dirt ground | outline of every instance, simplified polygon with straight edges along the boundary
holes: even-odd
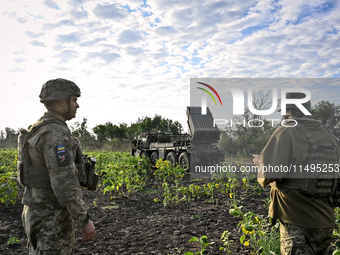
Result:
[[[132,193],[127,197],[110,199],[110,194],[105,195],[99,190],[93,192],[89,191],[84,191],[84,199],[96,228],[96,236],[94,240],[88,243],[81,242],[80,231],[76,231],[76,243],[75,254],[99,254],[122,255],[126,254],[151,255],[183,254],[188,251],[195,252],[200,250],[199,244],[195,242],[187,242],[194,236],[199,237],[205,234],[214,245],[209,246],[204,254],[226,254],[226,252],[220,252],[218,248],[222,246],[221,235],[227,229],[230,233],[229,239],[234,240],[234,244],[231,246],[232,254],[250,254],[250,248],[239,243],[241,233],[237,226],[242,218],[236,218],[229,214],[230,204],[229,198],[218,195],[218,203],[204,203],[204,199],[189,203],[185,202],[165,208],[162,203],[155,203],[154,198],[162,198],[163,189],[154,189],[158,184],[154,183],[147,187],[145,191]],[[26,246],[27,240],[21,222],[22,205],[18,203],[7,207],[0,203],[0,254],[27,254]],[[263,200],[268,197],[270,190],[266,189],[261,195],[248,193],[243,190],[239,190],[239,197],[246,198],[238,203],[243,206],[242,212],[250,211],[267,216]],[[12,237],[16,237],[21,240],[19,244],[8,245],[7,241]],[[188,178],[183,181],[183,186],[188,186],[190,182]],[[114,205],[110,204],[115,201]]]

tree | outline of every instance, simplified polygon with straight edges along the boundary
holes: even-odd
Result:
[[[138,118],[137,122],[136,123],[132,123],[130,128],[129,129],[128,133],[129,133],[128,137],[132,137],[141,133],[150,132],[170,132],[176,134],[180,133],[184,130],[183,129],[182,125],[177,121],[173,122],[172,120],[163,118],[159,115],[156,114],[154,118],[146,117]]]
[[[18,137],[20,132],[8,127],[6,127],[4,133],[1,129],[0,136],[0,147],[5,148],[16,148],[17,146]]]
[[[83,119],[82,123],[78,122],[79,121],[75,122],[75,127],[71,127],[72,131],[72,134],[76,137],[80,139],[81,138],[85,138],[85,137],[90,135],[89,131],[87,129],[87,118],[83,118]]]
[[[229,155],[240,157],[249,155],[249,153],[260,153],[265,146],[274,131],[276,127],[272,127],[271,123],[265,119],[262,120],[262,116],[254,114],[250,112],[247,104],[245,104],[245,112],[241,118],[234,118],[234,123],[245,123],[245,125],[242,124],[231,127],[230,126],[226,127],[224,131],[222,130],[221,140],[219,142],[219,146],[221,150],[225,151]],[[259,91],[252,94],[252,102],[255,109],[260,110],[266,110],[271,107],[271,103],[269,100],[271,92]],[[263,123],[263,127],[252,127],[248,125],[248,120],[255,120],[250,124],[258,126]]]
[[[106,132],[106,126],[107,122],[105,125],[101,124],[96,126],[92,129],[97,138],[97,140],[102,141],[106,140],[105,130]]]
[[[328,101],[321,100],[323,101],[317,103],[312,109],[312,115],[314,119],[322,120],[322,124],[323,124],[329,128],[335,136],[336,135],[340,140],[340,105],[335,105],[335,103],[331,103]]]
[[[82,123],[78,122],[75,122],[75,127],[71,126],[72,134],[80,140],[83,148],[86,149],[96,147],[95,139],[94,135],[90,133],[87,129],[87,118],[83,118],[83,119]]]
[[[262,90],[258,90],[260,91],[253,92],[252,95],[252,103],[255,109],[260,110],[266,110],[270,108],[272,104],[272,103],[269,99],[270,95],[271,97],[272,92],[266,92]],[[250,112],[247,103],[245,106],[245,113],[248,117],[249,115],[254,119],[262,119],[262,116],[254,114]]]
[[[127,132],[128,128],[126,123],[119,123],[119,126],[115,125],[114,125],[110,122],[108,122],[103,125],[97,125],[97,126],[93,128],[93,131],[96,135],[98,140],[102,140],[100,141],[106,140],[110,141],[115,138],[122,140],[127,138]]]

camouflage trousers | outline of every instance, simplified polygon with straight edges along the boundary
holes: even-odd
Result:
[[[49,208],[29,207],[25,205],[22,215],[22,219],[24,227],[28,240],[29,255],[73,255],[75,243],[74,222],[70,216],[66,208],[62,208],[52,210]]]
[[[330,245],[333,238],[333,227],[324,229],[316,229],[304,228],[292,225],[286,223],[280,222],[280,231],[281,253],[283,255],[329,255]]]

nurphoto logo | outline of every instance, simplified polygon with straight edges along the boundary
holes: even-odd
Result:
[[[208,106],[210,103],[210,111],[213,112],[219,108],[227,111],[232,109],[232,115],[230,119],[216,117],[214,113],[213,126],[220,125],[228,125],[233,126],[240,125],[252,127],[262,127],[265,123],[261,118],[245,119],[240,117],[247,112],[258,116],[267,116],[275,113],[279,104],[281,110],[280,115],[286,115],[286,105],[294,105],[303,112],[307,116],[312,115],[303,104],[307,102],[311,99],[311,93],[308,89],[300,87],[286,87],[284,86],[279,89],[273,83],[273,86],[266,86],[265,88],[271,90],[271,97],[266,99],[270,102],[270,107],[263,109],[258,109],[254,106],[253,101],[256,100],[256,95],[253,94],[253,90],[259,89],[258,87],[253,89],[253,86],[239,86],[232,85],[225,79],[209,79],[213,82],[204,82],[199,79],[195,79],[195,82],[191,81],[191,89],[195,83],[196,90],[191,93],[191,106],[194,98],[200,98],[201,115],[206,115]],[[274,118],[269,118],[264,117],[273,127],[279,121],[283,127],[288,120],[285,120]],[[304,94],[305,98],[287,98],[287,93],[291,93],[294,92],[299,92]],[[232,119],[237,116],[238,120]],[[239,79],[242,80],[252,80],[250,79]],[[222,104],[222,99],[223,97],[224,104]],[[221,82],[221,80],[225,80],[226,82]],[[201,84],[198,88],[197,84]],[[244,110],[246,106],[248,110]],[[247,98],[246,104],[244,103]]]
[[[222,106],[222,102],[220,97],[216,90],[211,86],[205,83],[200,82],[196,82],[198,83],[205,86],[211,90],[216,95],[219,100],[221,106]],[[202,96],[202,103],[201,107],[202,115],[206,115],[207,113],[206,114],[207,105],[207,101],[205,96]],[[215,99],[213,95],[207,90],[203,88],[199,87],[197,87],[197,88],[202,90],[206,92],[213,100],[216,106],[217,106],[216,100]]]
[[[311,113],[302,105],[311,99],[311,94],[309,90],[302,88],[281,88],[281,115],[286,115],[286,104],[293,104],[297,106],[305,115],[311,115]],[[248,88],[248,108],[251,113],[258,115],[269,115],[275,112],[277,108],[278,102],[277,88],[273,87],[272,90],[272,105],[270,109],[264,110],[260,110],[256,109],[253,105],[253,95],[252,88]],[[233,103],[233,115],[240,115],[244,114],[244,96],[243,92],[240,88],[233,86],[226,86],[225,89],[228,89],[232,93]],[[297,92],[303,93],[307,96],[305,98],[297,99],[286,99],[286,93]],[[202,95],[201,105],[202,111],[202,115],[206,114],[206,109],[207,105],[206,96]],[[218,98],[222,107],[222,102],[220,96],[213,87],[205,83],[197,82],[207,87],[213,91]],[[208,90],[198,87],[197,88],[204,91],[210,95],[216,105],[216,101],[212,94]]]

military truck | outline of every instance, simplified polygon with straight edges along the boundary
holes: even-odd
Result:
[[[189,170],[190,164],[196,165],[203,164],[212,164],[224,161],[224,153],[218,149],[215,143],[217,143],[220,138],[220,130],[216,127],[213,126],[213,118],[209,108],[207,108],[207,115],[201,115],[201,107],[187,107],[186,111],[188,119],[189,134],[175,134],[163,132],[149,132],[140,134],[132,140],[131,147],[131,155],[139,157],[145,156],[150,158],[151,166],[155,167],[157,159],[164,159],[174,164],[177,163],[185,170]]]

